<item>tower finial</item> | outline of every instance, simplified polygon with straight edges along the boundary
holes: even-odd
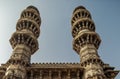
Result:
[[[85,7],[81,5],[81,6],[76,7],[73,12],[74,12],[79,9],[87,9]]]
[[[37,11],[38,15],[39,13],[39,12],[37,8],[35,6],[31,5],[26,8],[27,9],[35,9],[33,10]]]

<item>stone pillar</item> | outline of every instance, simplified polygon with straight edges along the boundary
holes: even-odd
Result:
[[[52,72],[53,71],[49,70],[49,79],[52,79]]]
[[[42,79],[42,70],[40,70],[40,79]]]
[[[79,69],[77,72],[77,79],[80,79],[79,74],[80,76],[79,71]]]
[[[61,71],[58,71],[58,79],[61,79]]]
[[[70,79],[71,77],[70,70],[68,70],[68,72],[67,79]]]
[[[31,69],[31,72],[30,79],[33,79],[33,71]]]

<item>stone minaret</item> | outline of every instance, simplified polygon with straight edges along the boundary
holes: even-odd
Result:
[[[75,9],[73,13],[72,20],[71,19],[72,28],[73,44],[73,49],[79,54],[81,59],[80,62],[81,66],[85,69],[84,78],[82,79],[106,79],[106,76],[104,75],[103,66],[104,63],[103,63],[98,54],[97,49],[98,49],[101,42],[100,36],[95,32],[95,25],[92,19],[91,15],[87,9],[82,6],[80,6],[76,8]]]
[[[39,37],[40,29],[41,20],[39,12],[36,7],[32,6],[30,6],[26,8],[21,14],[20,18],[17,23],[16,26],[16,32],[14,33],[13,34],[11,38],[10,37],[10,42],[12,46],[13,50],[12,55],[8,61],[7,64],[9,65],[7,69],[5,74],[4,79],[26,79],[26,67],[30,65],[31,55],[38,50],[38,43],[37,38]]]

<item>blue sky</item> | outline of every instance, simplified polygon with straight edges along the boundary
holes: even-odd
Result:
[[[19,18],[21,13],[27,6],[32,5],[37,7],[40,12],[41,19],[42,21],[40,29],[41,29],[40,37],[38,38],[39,44],[39,49],[32,57],[31,62],[79,62],[80,60],[79,56],[72,48],[72,38],[73,40],[71,33],[71,19],[73,11],[77,6],[82,5],[87,8],[90,12],[95,23],[96,27],[96,32],[101,36],[102,42],[100,46],[98,51],[101,58],[104,62],[116,67],[116,69],[120,70],[120,61],[119,63],[120,57],[120,31],[120,8],[119,10],[120,4],[120,0],[93,0],[18,0],[8,0],[0,0],[0,38],[1,36],[0,43],[0,63],[6,63],[6,62],[9,58],[12,52],[12,49],[9,40],[11,36],[15,31],[16,25],[16,23]],[[120,75],[120,74],[115,78],[119,79]]]

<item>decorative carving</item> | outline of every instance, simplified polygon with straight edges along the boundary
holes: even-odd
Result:
[[[6,64],[2,64],[0,67],[0,79],[114,79],[116,75],[117,75],[119,71],[115,71],[114,68],[115,67],[111,67],[107,64],[104,64],[100,58],[97,52],[97,50],[99,47],[101,41],[99,36],[95,31],[95,25],[93,21],[89,11],[85,8],[82,6],[77,7],[74,11],[73,14],[71,22],[72,28],[73,44],[73,49],[80,55],[81,59],[80,63],[35,63],[31,64],[30,61],[32,53],[33,54],[37,51],[38,47],[38,43],[37,38],[39,37],[40,31],[40,27],[41,21],[40,14],[36,7],[32,6],[29,6],[22,12],[20,18],[17,23],[16,26],[16,31],[12,36],[10,40],[11,46],[12,44],[13,51],[12,55]]]
[[[101,79],[103,79],[103,77],[103,75],[105,79],[107,77],[104,75],[103,68],[102,69],[103,64],[102,60],[100,58],[97,53],[97,50],[99,47],[101,40],[99,36],[95,31],[95,26],[94,22],[93,22],[90,14],[88,10],[82,6],[77,7],[75,10],[74,10],[71,22],[72,28],[72,35],[74,39],[73,40],[73,49],[79,54],[81,58],[81,62],[80,62],[82,67],[85,68],[84,78],[87,79],[93,79],[94,76],[102,75],[99,77],[102,77]]]
[[[16,27],[16,31],[12,36],[10,40],[10,42],[12,46],[13,50],[14,50],[12,55],[8,61],[7,64],[11,64],[8,67],[4,77],[4,79],[26,79],[27,73],[26,74],[26,69],[25,69],[29,64],[30,66],[30,59],[32,54],[38,50],[38,43],[37,39],[39,35],[40,31],[40,27],[39,27],[41,23],[41,20],[39,15],[39,11],[34,6],[30,6],[26,8],[22,13],[20,18],[17,23]]]

